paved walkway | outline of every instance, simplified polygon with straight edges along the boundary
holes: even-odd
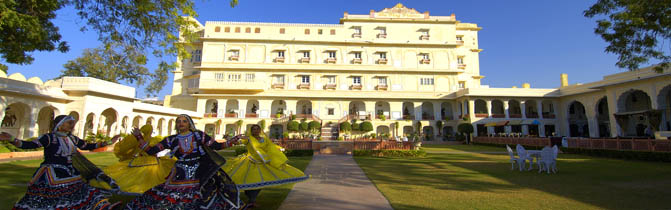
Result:
[[[305,171],[313,177],[307,181],[296,184],[291,191],[280,207],[279,210],[310,209],[328,210],[330,209],[339,210],[343,209],[360,210],[372,209],[379,210],[392,210],[392,208],[387,200],[377,189],[358,166],[351,156],[345,155],[315,155]]]

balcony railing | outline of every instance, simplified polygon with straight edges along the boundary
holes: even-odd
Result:
[[[235,55],[232,56],[231,57],[230,55],[229,60],[234,61],[238,61],[239,60],[239,56]]]
[[[337,60],[338,59],[330,57],[326,59],[325,62],[327,63],[331,63],[335,64]]]
[[[475,117],[481,118],[485,118],[489,117],[489,114],[485,113],[475,113]]]
[[[217,113],[204,113],[204,118],[215,118],[217,117]]]
[[[465,69],[466,68],[466,64],[458,64],[458,68],[461,69]]]
[[[377,63],[380,64],[387,64],[387,59],[385,58],[381,58],[377,60]]]
[[[455,42],[459,45],[464,45],[464,41],[462,40],[458,40]]]
[[[302,83],[298,85],[298,89],[310,89],[310,84],[308,83]]]
[[[258,118],[258,114],[254,113],[246,113],[245,116],[245,118]]]
[[[509,118],[520,118],[523,116],[520,114],[509,114]]]
[[[225,118],[237,118],[238,116],[238,114],[236,113],[226,113],[225,116]]]
[[[362,85],[360,84],[353,84],[352,86],[351,84],[351,89],[354,90],[360,90],[362,89]]]
[[[426,115],[422,115],[422,120],[434,120],[434,116]]]
[[[431,60],[429,59],[421,59],[420,62],[422,64],[430,64]]]
[[[283,89],[285,84],[283,83],[274,83],[276,84],[272,84],[272,88],[277,89]]]
[[[491,114],[492,118],[505,118],[505,114],[492,114],[492,116]]]
[[[299,61],[301,63],[309,63],[310,62],[310,58],[308,57],[302,57],[304,58],[300,58]]]
[[[555,117],[555,115],[553,114],[547,113],[543,113],[543,118],[550,119],[554,119]]]
[[[336,89],[336,84],[325,84],[324,87],[324,89],[328,89],[327,90],[329,89],[334,90]]]
[[[353,33],[352,36],[352,38],[361,38],[362,36],[362,34],[360,33]]]
[[[538,114],[534,113],[532,113],[528,114],[530,113],[526,114],[526,117],[529,118],[538,118]]]
[[[279,118],[277,119],[282,118],[283,118],[287,115],[283,114],[279,114],[279,117],[277,113],[274,114],[273,115],[272,113],[271,118]]]
[[[354,58],[352,61],[353,64],[361,64],[362,63],[362,59],[360,58]]]
[[[421,35],[420,38],[420,40],[429,40],[430,36],[428,35]]]
[[[387,90],[388,88],[389,87],[385,84],[380,84],[376,86],[376,90]]]
[[[414,120],[414,115],[403,115],[403,119],[406,120]]]
[[[386,38],[387,36],[387,34],[385,33],[379,33],[381,34],[377,34],[377,38]]]
[[[274,60],[274,62],[279,63],[284,63],[285,62],[285,58],[283,57],[276,57]]]

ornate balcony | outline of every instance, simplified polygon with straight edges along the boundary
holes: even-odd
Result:
[[[332,90],[335,90],[336,88],[336,84],[325,84],[324,87],[325,90],[330,90],[328,89]]]
[[[353,90],[360,90],[362,89],[362,85],[360,84],[354,84],[349,87]]]
[[[520,118],[523,116],[520,114],[509,114],[509,118]]]
[[[378,34],[377,33],[377,38],[385,39],[387,36],[387,35],[385,32],[384,34],[382,33]]]
[[[387,59],[385,58],[381,58],[377,60],[377,63],[380,64],[387,64]]]
[[[258,118],[258,114],[254,113],[246,113],[245,116],[247,118]]]
[[[538,114],[534,113],[527,113],[526,116],[528,118],[538,118]]]
[[[430,36],[428,35],[421,35],[420,38],[420,40],[429,40]]]
[[[414,120],[414,115],[404,115],[402,116],[404,120]]]
[[[543,113],[543,118],[550,119],[554,119],[555,117],[555,115],[550,113]]]
[[[352,61],[353,64],[361,64],[362,63],[362,59],[360,58],[354,58]]]
[[[285,58],[283,57],[276,57],[274,60],[274,62],[279,63],[284,63],[285,62]]]
[[[388,86],[385,84],[380,84],[376,86],[376,90],[388,90]]]
[[[229,57],[229,60],[234,61],[239,61],[239,56],[237,55],[233,55]]]
[[[310,58],[308,57],[302,57],[304,58],[300,58],[299,61],[301,63],[309,63],[310,62]]]
[[[458,64],[458,68],[461,69],[465,69],[466,68],[466,64]]]
[[[308,83],[302,83],[298,85],[298,89],[310,89],[310,84]]]
[[[420,62],[422,64],[430,64],[431,60],[429,59],[421,59]]]
[[[485,118],[489,117],[489,114],[485,113],[475,113],[475,117],[481,118]]]
[[[492,118],[505,118],[505,114],[492,114],[492,116],[491,114]]]
[[[334,58],[328,57],[330,58],[325,59],[325,63],[331,63],[335,64],[337,60],[338,59]]]
[[[217,117],[217,113],[204,113],[204,118],[215,118]]]
[[[362,34],[360,33],[353,33],[352,36],[352,38],[361,38],[362,36]]]
[[[434,120],[434,116],[426,115],[422,115],[422,120]]]
[[[462,40],[458,40],[456,41],[457,45],[464,45],[464,41]]]
[[[286,84],[283,83],[274,83],[276,84],[272,84],[272,88],[275,89],[284,89],[284,85]]]
[[[225,118],[237,118],[238,116],[238,114],[236,113],[226,113],[225,116]]]

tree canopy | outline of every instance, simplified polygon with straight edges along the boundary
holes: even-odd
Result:
[[[589,18],[607,16],[609,19],[601,19],[597,20],[597,26],[594,32],[600,36],[610,45],[605,48],[606,52],[617,54],[618,58],[617,66],[631,70],[638,69],[641,64],[649,63],[652,58],[660,63],[654,69],[660,71],[667,67],[671,59],[671,0],[599,0],[587,10],[584,11],[584,16]]]

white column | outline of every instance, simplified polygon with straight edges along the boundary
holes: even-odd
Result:
[[[390,108],[390,118],[394,120],[402,120],[403,109],[402,106],[403,102],[398,102],[394,101],[396,102],[389,102]]]
[[[197,111],[196,111],[198,114],[203,115],[206,111],[206,103],[207,99],[198,98],[197,101]]]
[[[433,104],[434,110],[434,120],[441,120],[445,119],[441,116],[441,102],[437,101],[433,102],[430,102]],[[437,134],[439,132],[435,132],[437,136]]]
[[[509,106],[508,101],[503,101],[503,106],[506,120],[507,119],[509,119]]]
[[[22,132],[24,133],[22,138],[25,139],[32,137],[35,137],[37,134],[36,127],[39,113],[39,109],[33,108],[32,108],[30,112],[30,117],[28,121],[30,123],[27,125],[21,127],[23,127],[27,129],[27,133],[26,131]],[[34,106],[32,107],[36,107],[38,106]],[[24,123],[26,122],[25,120]]]
[[[242,99],[238,100],[239,116],[237,117],[241,118],[245,118],[246,111],[248,99]]]
[[[545,134],[545,123],[541,122],[538,126],[538,131],[539,133],[537,134],[541,137],[546,137]]]
[[[290,116],[292,114],[297,114],[296,105],[297,107],[297,101],[295,100],[285,100],[286,106],[287,109],[285,114],[288,116]]]
[[[475,107],[474,100],[468,99],[467,102],[468,112],[469,120],[472,121],[475,117],[474,109]],[[477,129],[477,126],[473,127],[476,129]]]
[[[225,114],[227,113],[226,107],[228,99],[217,99],[218,108],[217,113],[217,118],[225,118]],[[225,125],[225,123],[222,123],[222,125]]]
[[[522,119],[526,119],[526,108],[525,101],[520,101],[520,107],[521,111]]]
[[[459,102],[457,101],[454,102],[456,103],[451,103],[452,109],[453,110],[452,113],[452,119],[457,120],[459,120],[458,117],[461,113],[459,112],[459,108],[458,106]]]
[[[258,100],[259,102],[259,118],[270,118],[271,112],[271,106],[273,101],[271,100]]]
[[[422,102],[412,102],[414,107],[414,110],[415,120],[422,120]]]
[[[543,119],[543,115],[542,113],[543,109],[542,100],[537,100],[537,105],[536,109],[538,116],[539,119]],[[539,128],[539,133],[540,131],[540,126]],[[541,134],[544,135],[544,134],[545,133]],[[544,128],[543,129],[544,131]]]
[[[491,102],[492,102],[491,100],[487,100],[486,102],[486,106],[487,110],[488,118],[492,118],[492,111],[491,113],[492,106]]]
[[[376,109],[375,104],[377,102],[373,101],[363,101],[365,106],[365,110],[367,114],[371,117],[371,120],[375,119],[375,114],[376,116],[375,109]]]

